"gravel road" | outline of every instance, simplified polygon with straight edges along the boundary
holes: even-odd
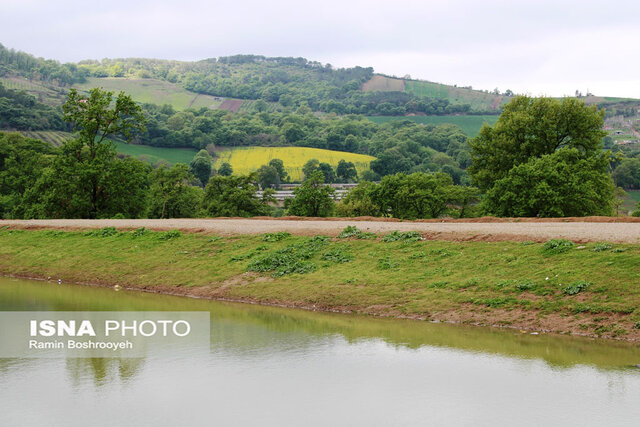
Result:
[[[545,241],[552,238],[564,238],[579,242],[594,242],[598,241],[640,243],[640,222],[566,222],[554,220],[547,222],[545,220],[516,222],[483,222],[478,220],[466,222],[398,222],[342,219],[338,220],[310,220],[266,219],[187,219],[93,220],[73,219],[71,220],[0,220],[0,227],[35,229],[41,228],[62,229],[92,229],[112,226],[121,229],[133,229],[143,227],[155,230],[178,229],[188,232],[200,232],[225,235],[242,234],[256,234],[280,231],[287,231],[293,234],[308,235],[322,234],[336,236],[346,225],[355,225],[362,231],[385,233],[395,230],[404,231],[418,231],[428,239],[463,241],[471,240],[484,241],[524,240]]]

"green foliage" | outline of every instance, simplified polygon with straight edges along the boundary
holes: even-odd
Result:
[[[399,265],[399,263],[391,259],[392,258],[388,256],[383,258],[379,259],[377,265],[378,269],[383,270],[396,269]]]
[[[135,238],[144,236],[150,233],[150,231],[144,227],[142,227],[132,231],[132,236]]]
[[[601,252],[609,250],[610,250],[614,247],[611,244],[607,243],[598,243],[596,244],[595,244],[593,249],[591,249],[595,252]]]
[[[352,261],[356,258],[354,255],[348,252],[342,247],[338,247],[322,254],[321,259],[326,261],[330,261],[336,263],[344,263]]]
[[[151,218],[190,218],[198,215],[200,205],[202,201],[203,193],[201,189],[196,187],[190,186],[189,183],[194,178],[185,164],[177,164],[172,167],[162,166],[154,170],[150,175],[151,183],[149,194],[149,207],[148,216]]]
[[[333,197],[335,190],[328,186],[324,185],[324,179],[323,174],[319,171],[315,171],[303,182],[301,186],[295,188],[294,191],[295,198],[291,201],[288,207],[288,213],[292,215],[316,217],[323,217],[330,216],[335,211]]]
[[[419,232],[416,231],[400,232],[396,230],[386,235],[381,240],[386,243],[400,241],[410,242],[417,241],[421,240],[422,238]]]
[[[262,236],[262,240],[266,242],[277,242],[287,238],[291,236],[291,233],[285,232],[278,232],[274,233],[267,233]]]
[[[40,178],[43,169],[49,165],[51,158],[56,151],[50,146],[40,141],[26,138],[17,133],[10,133],[0,132],[0,218],[23,218],[26,207],[23,198],[28,189]]]
[[[203,187],[206,186],[210,178],[212,172],[213,164],[211,157],[207,151],[203,149],[198,152],[190,163],[189,167],[189,171],[199,180]]]
[[[232,166],[229,163],[226,162],[222,163],[218,170],[218,174],[222,176],[230,176],[233,174],[233,170]]]
[[[504,177],[494,182],[492,187],[488,189],[484,202],[484,207],[488,213],[499,216],[524,217],[555,217],[597,215],[611,215],[613,211],[613,200],[614,188],[608,172],[608,162],[604,155],[594,155],[586,156],[576,148],[563,148],[551,154],[533,158],[510,169]]]
[[[336,237],[340,238],[344,238],[355,237],[361,234],[362,232],[355,226],[348,226],[343,229],[343,231]]]
[[[23,91],[17,90],[6,89],[4,85],[0,82],[0,129],[29,130],[67,130],[60,111],[37,101],[34,97]]]
[[[157,233],[157,238],[160,240],[169,240],[177,238],[181,236],[183,234],[178,230],[169,230],[169,231]]]
[[[574,282],[562,288],[562,290],[563,294],[568,295],[575,295],[585,290],[593,284],[591,282],[583,281],[577,281],[579,282]]]
[[[266,203],[257,198],[256,193],[257,188],[255,184],[256,176],[254,174],[245,176],[225,176],[219,175],[212,177],[205,189],[202,206],[205,214],[215,217],[221,216],[236,217],[247,217],[259,215],[265,215],[269,213],[270,209]]]
[[[526,280],[516,284],[515,287],[517,290],[521,292],[534,290],[537,288],[537,284],[534,282],[530,280]]]
[[[328,243],[329,239],[322,236],[316,236],[304,242],[290,245],[278,250],[267,253],[256,258],[248,265],[247,271],[264,272],[273,272],[274,277],[296,273],[301,274],[305,274],[315,271],[317,268],[316,264],[307,261],[314,255],[325,245]]]
[[[503,109],[501,116],[493,127],[484,126],[478,135],[470,141],[473,163],[469,170],[475,183],[483,190],[491,189],[495,182],[507,176],[508,172],[515,166],[526,163],[531,159],[553,154],[560,148],[576,148],[586,157],[599,153],[602,146],[602,140],[606,133],[602,130],[604,111],[598,111],[595,106],[589,107],[579,100],[572,98],[565,98],[561,101],[550,98],[532,98],[524,96],[516,96]]]
[[[104,227],[104,228],[96,230],[85,232],[86,236],[107,237],[115,236],[119,234],[118,230],[114,227]]]
[[[572,249],[576,245],[573,242],[565,239],[551,239],[544,244],[542,249],[545,254],[558,254],[567,252]]]

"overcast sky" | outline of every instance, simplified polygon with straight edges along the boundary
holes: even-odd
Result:
[[[0,0],[0,42],[5,46],[62,62],[119,57],[148,57],[189,60],[249,53],[270,56],[300,56],[341,67],[372,66],[378,72],[485,89],[511,89],[517,93],[557,96],[588,90],[597,95],[640,97],[640,1],[506,0],[431,0],[395,2],[390,0],[327,0],[308,2],[301,0],[174,0],[103,0]]]

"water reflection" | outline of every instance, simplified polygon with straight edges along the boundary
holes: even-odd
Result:
[[[142,359],[0,359],[0,425],[23,426],[149,425],[160,426],[191,425],[502,425],[636,425],[640,415],[640,370],[627,368],[640,361],[640,348],[627,343],[542,335],[532,336],[510,331],[319,313],[188,299],[96,288],[0,279],[0,307],[4,310],[206,310],[211,312],[211,349],[206,355],[184,348],[182,354],[163,357],[152,353]]]

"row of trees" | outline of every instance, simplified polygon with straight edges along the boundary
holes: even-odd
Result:
[[[484,213],[500,216],[563,216],[608,215],[613,213],[615,188],[609,170],[611,157],[601,149],[603,112],[575,100],[517,97],[507,107],[494,127],[485,126],[471,144],[470,180],[477,188],[458,184],[450,173],[427,171],[400,172],[384,176],[379,184],[364,180],[336,207],[331,197],[333,190],[325,185],[338,172],[314,159],[304,167],[305,180],[286,207],[290,214],[321,216],[333,214],[335,208],[340,215],[392,216],[399,218],[436,218],[444,215],[461,216]],[[1,214],[5,217],[98,217],[187,216],[248,216],[270,214],[271,191],[265,191],[261,200],[256,195],[257,186],[269,187],[265,177],[275,175],[280,182],[287,179],[283,163],[277,159],[262,167],[260,173],[243,176],[232,175],[230,168],[211,177],[211,158],[207,151],[200,152],[191,164],[155,169],[135,159],[118,157],[110,140],[114,135],[129,139],[143,127],[144,117],[141,108],[122,92],[116,97],[100,89],[95,89],[85,98],[72,89],[63,108],[65,119],[73,124],[78,137],[57,149],[15,134],[2,134],[0,141]],[[414,154],[424,148],[420,138],[407,138],[405,145]],[[338,169],[343,176],[350,176],[356,168],[343,161]],[[390,150],[397,150],[399,144],[395,141]],[[482,192],[482,204],[477,204]]]

